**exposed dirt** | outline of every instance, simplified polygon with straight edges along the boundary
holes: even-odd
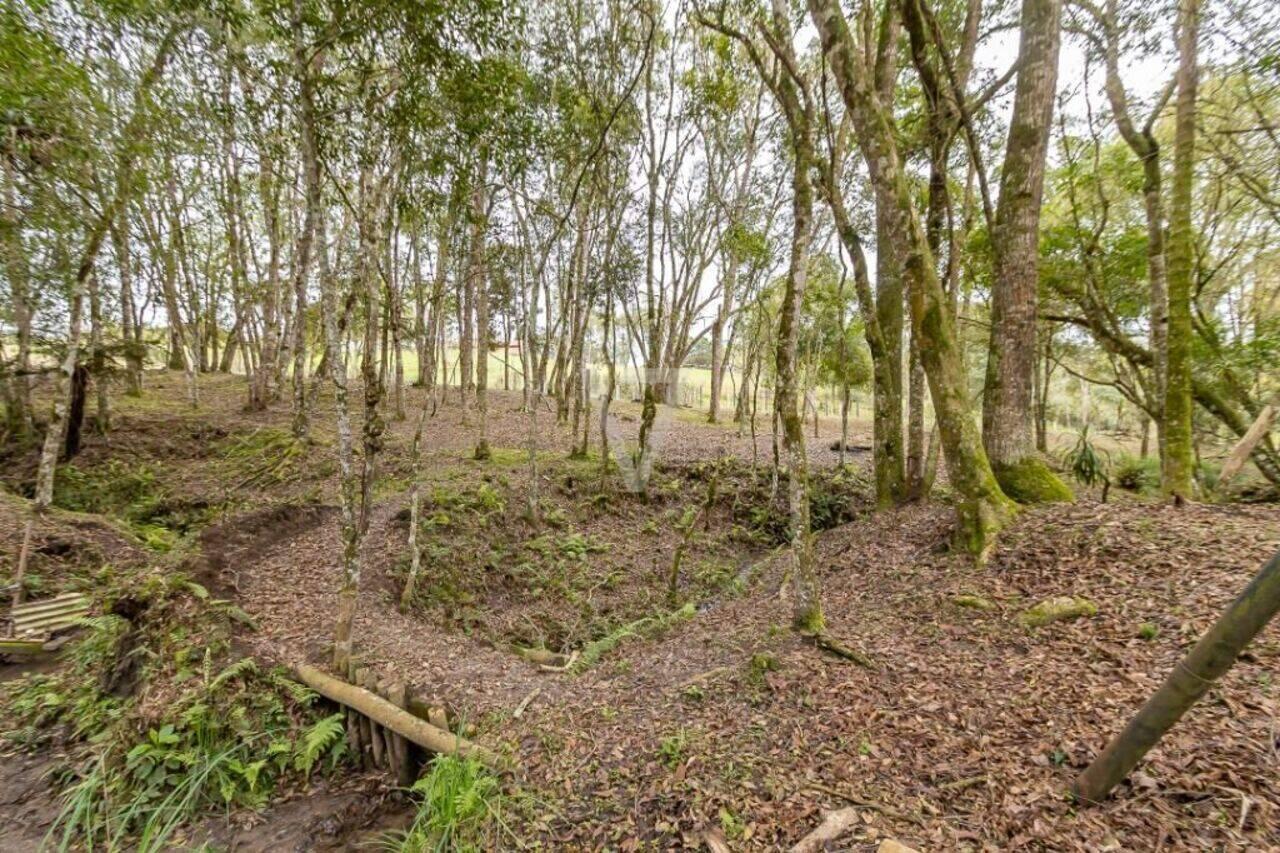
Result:
[[[34,756],[16,752],[0,752],[0,850],[17,852],[37,850],[57,817],[59,806],[53,784],[47,775],[57,767],[56,759],[49,756]]]
[[[563,519],[535,529],[520,518],[527,487],[522,451],[528,427],[516,394],[497,394],[491,407],[490,440],[499,452],[490,464],[470,462],[475,420],[451,400],[427,421],[425,464],[429,485],[446,489],[423,507],[453,516],[429,533],[423,597],[408,615],[395,607],[404,569],[410,420],[391,423],[367,539],[356,637],[360,654],[372,667],[456,708],[487,744],[511,749],[521,770],[514,784],[535,797],[535,815],[512,828],[520,836],[559,849],[698,847],[712,830],[736,849],[775,849],[796,841],[833,809],[860,801],[863,823],[840,843],[857,850],[890,835],[922,849],[1280,849],[1280,700],[1274,680],[1280,658],[1280,629],[1273,625],[1108,803],[1081,811],[1063,797],[1070,780],[1129,716],[1280,543],[1280,507],[1196,506],[1179,510],[1124,498],[1105,506],[1091,500],[1023,512],[982,570],[947,552],[952,512],[938,504],[873,514],[819,535],[818,550],[829,630],[876,662],[872,671],[823,652],[790,632],[784,558],[734,528],[733,510],[721,506],[693,540],[690,564],[717,565],[716,583],[698,588],[692,569],[682,576],[681,597],[698,596],[699,614],[649,637],[627,639],[579,675],[544,671],[504,648],[514,638],[567,651],[638,615],[666,610],[664,572],[681,537],[674,524],[704,493],[680,466],[730,456],[751,465],[751,438],[683,413],[671,419],[663,448],[668,488],[647,504],[616,489],[597,502],[596,463],[560,464],[569,431],[541,412],[537,440],[547,456],[539,491]],[[339,535],[330,414],[317,414],[316,443],[280,467],[275,439],[259,457],[230,450],[289,424],[286,410],[245,415],[238,381],[214,378],[199,414],[176,413],[148,398],[123,404],[109,450],[91,438],[82,465],[120,453],[163,467],[165,489],[181,500],[215,492],[223,515],[201,533],[193,559],[219,595],[235,597],[257,625],[241,639],[247,650],[286,663],[321,654],[335,608]],[[356,843],[358,828],[387,815],[378,793],[343,786],[206,830],[233,850],[318,849]],[[1098,605],[1098,616],[1028,631],[1016,619],[1025,607],[1053,595],[1083,595]],[[501,511],[444,508],[448,495],[473,495],[483,484],[502,500]],[[824,422],[809,450],[816,466],[832,466],[838,425]],[[0,554],[10,559],[18,504],[0,502]],[[605,548],[567,556],[562,542],[572,534]],[[195,418],[212,431],[203,451],[192,447]],[[961,593],[988,599],[990,611],[957,606]],[[772,453],[767,432],[754,445],[763,467]],[[527,543],[541,536],[553,553],[541,561]],[[442,588],[450,573],[461,573],[461,598]],[[617,430],[634,429],[633,413],[622,405]],[[850,444],[866,444],[866,425],[855,425]],[[156,377],[159,395],[181,379]],[[343,816],[330,832],[319,815]]]

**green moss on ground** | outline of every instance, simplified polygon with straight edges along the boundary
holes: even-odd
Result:
[[[1026,457],[1012,465],[996,465],[992,467],[996,477],[1004,493],[1021,504],[1028,504],[1062,502],[1072,502],[1075,498],[1074,493],[1043,461],[1035,457]]]
[[[1027,628],[1043,627],[1054,622],[1072,620],[1083,617],[1093,617],[1099,611],[1094,603],[1082,597],[1058,596],[1040,602],[1020,615],[1018,621]]]

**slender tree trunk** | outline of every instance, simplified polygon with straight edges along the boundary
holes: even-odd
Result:
[[[96,400],[96,412],[93,426],[96,433],[106,435],[110,428],[110,416],[102,310],[99,278],[96,272],[89,277],[88,285],[90,301],[90,325],[91,371]]]
[[[914,501],[924,499],[925,430],[924,425],[925,389],[926,381],[917,338],[913,331],[909,340],[908,361],[907,437],[905,491],[907,498]]]
[[[78,361],[84,298],[88,279],[94,272],[98,253],[107,231],[131,193],[136,137],[142,132],[145,115],[144,104],[146,95],[162,74],[179,32],[176,26],[167,31],[157,49],[151,65],[143,74],[134,95],[133,112],[122,133],[122,144],[116,155],[116,171],[113,191],[97,220],[89,231],[89,236],[78,266],[71,295],[67,349],[55,380],[51,417],[44,438],[36,479],[35,497],[26,523],[17,566],[14,572],[12,606],[18,607],[25,599],[24,578],[30,554],[35,523],[51,506],[59,450],[62,445],[70,403],[71,381]]]
[[[313,77],[307,58],[307,48],[303,28],[304,0],[292,0],[292,15],[294,73],[299,84],[299,115],[301,152],[305,199],[305,209],[302,228],[297,240],[293,287],[295,306],[292,389],[293,393],[293,435],[300,440],[308,438],[310,426],[306,389],[306,331],[307,287],[310,273],[317,217],[323,215],[317,150]],[[328,251],[322,242],[316,249],[320,254]],[[318,54],[314,61],[319,64],[322,60]]]
[[[342,521],[342,550],[340,560],[341,574],[334,637],[334,667],[340,674],[348,670],[352,647],[352,633],[360,580],[361,564],[359,553],[360,529],[356,518],[357,478],[354,468],[353,440],[349,410],[347,368],[338,321],[339,308],[336,283],[330,266],[326,243],[325,217],[322,213],[316,220],[317,256],[321,293],[325,347],[325,369],[334,386]],[[307,192],[318,194],[319,174],[315,172],[308,175],[308,181],[317,183],[315,187],[309,186]]]
[[[1179,57],[1175,122],[1174,159],[1168,250],[1169,274],[1169,307],[1167,373],[1164,407],[1164,454],[1162,466],[1162,491],[1177,503],[1191,500],[1194,468],[1192,440],[1191,343],[1192,334],[1191,305],[1195,257],[1195,238],[1192,221],[1197,80],[1197,49],[1199,18],[1199,0],[1179,0],[1177,21]]]
[[[708,423],[718,423],[726,362],[723,337],[725,328],[735,292],[738,272],[738,265],[731,250],[724,253],[725,269],[721,302],[711,329],[711,380]]]
[[[363,452],[359,520],[359,532],[362,537],[367,531],[376,477],[376,458],[381,449],[385,425],[380,412],[384,386],[378,366],[380,329],[379,320],[382,310],[380,295],[381,289],[377,261],[382,239],[380,220],[382,213],[380,182],[374,176],[372,167],[367,164],[362,169],[360,184],[359,244],[357,262],[357,279],[365,322],[363,338],[361,367],[364,404],[364,421],[362,433]]]
[[[141,395],[143,369],[145,352],[141,340],[141,328],[135,328],[136,312],[133,290],[133,267],[129,241],[127,207],[122,206],[121,213],[110,227],[119,278],[121,331],[125,362],[125,392],[127,396],[136,397]]]
[[[485,235],[487,227],[487,204],[486,195],[487,163],[483,152],[472,196],[472,231],[468,278],[468,293],[474,294],[476,314],[477,348],[476,375],[476,400],[478,419],[478,436],[474,456],[478,460],[488,460],[491,454],[488,439],[488,398],[487,394],[490,333],[489,299],[485,263]]]
[[[26,249],[23,242],[13,156],[0,157],[3,161],[4,197],[0,212],[0,237],[3,241],[5,268],[8,278],[10,303],[17,336],[17,349],[11,383],[9,417],[11,434],[25,440],[33,434],[33,421],[29,379],[33,313],[28,290],[28,270]],[[9,124],[10,147],[16,147],[17,124]]]

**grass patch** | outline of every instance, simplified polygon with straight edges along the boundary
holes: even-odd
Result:
[[[164,553],[176,546],[182,537],[201,528],[217,515],[217,507],[202,500],[188,501],[170,496],[153,467],[144,463],[133,465],[112,459],[103,465],[89,468],[66,465],[57,468],[53,504],[70,511],[103,515],[121,520],[128,531],[150,549]]]
[[[473,851],[503,848],[502,836],[512,836],[503,819],[505,799],[498,778],[476,759],[442,755],[433,760],[430,771],[411,787],[410,792],[420,799],[414,821],[409,830],[388,834],[378,846],[382,849],[399,853],[423,853],[448,850]]]

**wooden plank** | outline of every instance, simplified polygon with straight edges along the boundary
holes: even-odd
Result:
[[[77,607],[87,608],[89,603],[86,597],[78,593],[68,593],[53,598],[24,603],[13,609],[12,613],[16,616],[62,610]]]
[[[79,621],[80,616],[70,616],[70,617],[18,624],[14,624],[14,634],[23,636],[49,633],[72,627]]]
[[[0,654],[36,654],[44,651],[44,642],[40,640],[16,639],[0,639]]]
[[[19,611],[13,615],[14,621],[35,621],[45,618],[54,618],[70,614],[79,614],[88,612],[89,606],[87,602],[72,602],[62,606],[33,612],[27,611]]]
[[[88,613],[89,609],[87,603],[63,610],[51,611],[36,613],[22,613],[14,616],[12,621],[16,629],[24,626],[36,626],[57,623],[72,623]]]

